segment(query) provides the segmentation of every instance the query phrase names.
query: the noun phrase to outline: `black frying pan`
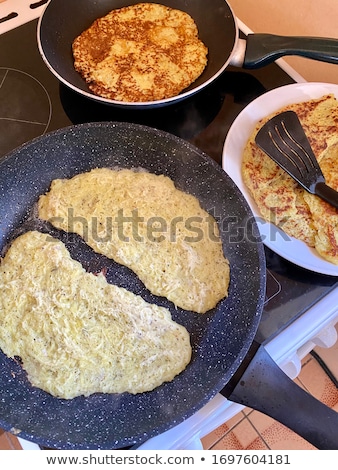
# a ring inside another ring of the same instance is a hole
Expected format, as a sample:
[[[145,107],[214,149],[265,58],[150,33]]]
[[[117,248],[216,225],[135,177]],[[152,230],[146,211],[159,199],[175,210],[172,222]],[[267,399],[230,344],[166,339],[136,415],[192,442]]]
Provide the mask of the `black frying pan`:
[[[218,77],[229,64],[246,68],[257,68],[265,65],[284,55],[299,55],[333,63],[338,63],[338,40],[322,38],[296,37],[283,37],[267,34],[249,34],[247,41],[240,39],[236,20],[228,3],[224,0],[164,0],[158,3],[185,11],[191,15],[197,24],[202,41],[207,45],[209,51],[207,67],[202,74],[189,88],[179,95],[168,99],[142,103],[124,103],[95,96],[88,88],[85,82],[74,69],[71,49],[71,45],[76,36],[89,27],[96,18],[106,15],[110,10],[141,2],[128,0],[51,0],[41,17],[38,26],[38,43],[40,52],[47,65],[60,81],[72,89],[90,98],[106,103],[127,107],[136,107],[141,108],[166,105],[185,98],[199,91]]]
[[[227,175],[214,161],[192,145],[170,134],[140,125],[121,123],[93,123],[69,127],[41,137],[15,150],[0,162],[0,248],[3,254],[12,238],[29,229],[37,228],[60,238],[66,243],[73,257],[81,261],[87,270],[97,272],[106,267],[108,280],[141,295],[147,300],[169,308],[175,320],[185,325],[190,333],[193,351],[192,361],[184,371],[171,382],[164,384],[151,392],[136,395],[124,394],[99,394],[67,400],[58,399],[30,385],[20,364],[0,353],[0,427],[15,433],[21,437],[48,447],[67,449],[121,448],[140,443],[178,424],[198,410],[220,391],[234,401],[245,404],[269,414],[293,429],[319,448],[338,449],[338,415],[304,392],[285,376],[263,349],[253,341],[260,320],[265,294],[265,261],[263,248],[251,211],[238,189]],[[142,167],[157,174],[165,174],[173,179],[177,187],[196,196],[204,208],[212,213],[218,220],[225,253],[231,264],[231,279],[228,298],[221,301],[216,308],[203,315],[176,309],[166,299],[152,296],[132,272],[94,253],[77,237],[64,234],[32,217],[32,209],[39,196],[48,190],[51,181],[56,178],[67,178],[95,167]]]

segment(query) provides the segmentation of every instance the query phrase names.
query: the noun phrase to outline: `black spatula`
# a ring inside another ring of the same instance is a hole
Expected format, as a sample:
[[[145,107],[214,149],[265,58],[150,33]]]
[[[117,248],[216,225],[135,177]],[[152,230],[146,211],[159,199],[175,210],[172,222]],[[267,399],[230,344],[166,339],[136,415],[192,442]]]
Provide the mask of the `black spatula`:
[[[338,192],[326,185],[325,179],[298,117],[296,113],[292,111],[287,111],[277,115],[268,121],[258,132],[255,140],[258,146],[303,187],[307,191],[318,196],[338,209]]]

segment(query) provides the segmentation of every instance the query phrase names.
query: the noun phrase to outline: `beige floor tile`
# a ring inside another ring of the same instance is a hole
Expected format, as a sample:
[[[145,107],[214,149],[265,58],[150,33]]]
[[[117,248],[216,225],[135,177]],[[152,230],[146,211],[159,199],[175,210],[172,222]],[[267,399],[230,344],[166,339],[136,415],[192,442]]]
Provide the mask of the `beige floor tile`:
[[[18,440],[15,436],[0,429],[0,450],[22,450],[22,448]]]
[[[213,448],[213,446],[219,442],[219,440],[229,432],[229,428],[227,423],[224,423],[224,424],[220,426],[210,433],[202,438],[201,441],[202,445],[204,449],[208,449]]]
[[[257,411],[253,411],[249,416],[248,419],[259,435],[264,441],[270,449],[276,450],[289,449],[295,449],[299,450],[304,449],[312,449],[313,447],[300,437],[283,425],[277,422],[273,419]]]
[[[232,433],[227,433],[223,438],[213,445],[212,449],[215,450],[239,450],[241,449],[240,445],[237,440],[236,436]]]
[[[252,425],[256,431],[258,433],[262,435],[264,431],[272,427],[275,422],[272,418],[258,411],[253,410],[248,417],[248,419],[252,424]]]
[[[257,432],[250,421],[246,418],[235,427],[232,432],[235,435],[240,447],[240,449],[245,449],[249,448],[252,443],[255,442],[258,437],[258,433]]]
[[[245,413],[245,409],[227,421],[227,423],[229,427],[229,429],[231,429],[237,425],[244,419],[245,419],[246,415]]]
[[[251,408],[247,407],[243,409],[243,413],[246,417],[247,416],[253,412],[254,410]]]
[[[229,431],[221,438],[212,442],[204,439],[204,449],[223,450],[260,450],[264,449],[279,450],[314,450],[315,448],[305,440],[281,424],[266,416],[261,413],[254,411],[249,417],[243,420],[231,431]],[[209,442],[210,445],[205,445]]]
[[[227,449],[232,450],[245,450],[254,449],[259,450],[268,448],[264,442],[257,433],[252,426],[248,419],[244,419],[231,431],[229,432],[212,447],[212,449],[217,450]]]
[[[312,450],[316,449],[312,445],[289,429],[283,425],[275,421],[273,421],[270,426],[262,431],[261,436],[264,441],[267,445],[269,449],[274,450]]]
[[[245,419],[245,414],[242,412],[238,412],[234,417],[230,418],[227,422],[220,426],[209,434],[201,439],[202,443],[204,449],[208,449],[212,447],[216,443],[224,436],[228,433],[243,420]]]

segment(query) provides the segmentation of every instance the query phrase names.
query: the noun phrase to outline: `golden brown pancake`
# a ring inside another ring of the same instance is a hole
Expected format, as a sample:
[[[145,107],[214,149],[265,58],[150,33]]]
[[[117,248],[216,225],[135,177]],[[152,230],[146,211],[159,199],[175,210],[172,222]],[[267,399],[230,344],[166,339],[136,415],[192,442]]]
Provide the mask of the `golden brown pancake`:
[[[108,284],[103,274],[95,275],[85,272],[81,264],[71,258],[64,244],[48,235],[32,231],[15,239],[0,265],[0,346],[4,353],[11,357],[20,356],[31,384],[57,397],[69,399],[82,395],[87,396],[96,392],[111,393],[129,392],[135,394],[151,390],[166,381],[170,381],[186,367],[191,357],[190,337],[186,329],[172,320],[168,309],[145,302],[142,298],[116,286]]]
[[[65,231],[78,233],[96,251],[132,269],[151,292],[156,295],[165,297],[181,308],[201,313],[208,311],[227,295],[230,276],[229,264],[223,253],[223,249],[215,219],[201,208],[198,200],[193,196],[177,189],[171,179],[163,175],[156,175],[145,171],[119,170],[102,168],[79,174],[68,180],[54,180],[48,193],[40,197],[38,206],[39,218],[50,221],[53,225]]]
[[[135,5],[113,10],[105,16],[98,19],[75,39],[72,45],[75,69],[85,78],[91,91],[104,98],[127,102],[141,102],[159,100],[175,96],[195,81],[205,68],[207,61],[207,48],[198,37],[197,26],[191,17],[185,12],[154,3],[140,3]]]
[[[329,94],[320,98],[294,104],[284,107],[260,121],[249,138],[243,153],[242,170],[243,180],[250,191],[264,219],[280,227],[289,235],[301,240],[315,248],[322,257],[334,264],[338,264],[338,255],[336,244],[338,239],[337,226],[338,212],[326,203],[322,202],[318,197],[308,193],[265,154],[255,143],[255,137],[259,129],[274,115],[287,110],[296,111],[327,181],[334,189],[338,189],[336,174],[333,161],[336,157],[338,137],[338,103],[334,95]]]
[[[315,243],[315,248],[322,257],[335,264],[338,264],[338,211],[328,203],[319,198],[304,192],[304,198],[310,209],[314,226],[316,230]],[[338,190],[338,142],[329,146],[321,155],[321,168],[327,183],[329,186]]]

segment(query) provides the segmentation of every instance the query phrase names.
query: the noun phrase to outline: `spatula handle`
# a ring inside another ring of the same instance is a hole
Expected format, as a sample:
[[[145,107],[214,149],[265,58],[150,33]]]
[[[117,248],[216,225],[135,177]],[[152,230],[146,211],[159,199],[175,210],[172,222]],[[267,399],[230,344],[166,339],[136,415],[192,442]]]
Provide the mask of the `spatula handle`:
[[[261,33],[263,34],[249,34],[247,37],[247,43],[243,67],[249,69],[253,69],[265,66],[270,63],[283,56],[293,55],[306,57],[312,59],[332,63],[338,63],[338,39],[294,36],[281,36]]]
[[[338,192],[333,189],[324,183],[322,182],[316,184],[315,189],[315,194],[333,206],[338,209]]]

